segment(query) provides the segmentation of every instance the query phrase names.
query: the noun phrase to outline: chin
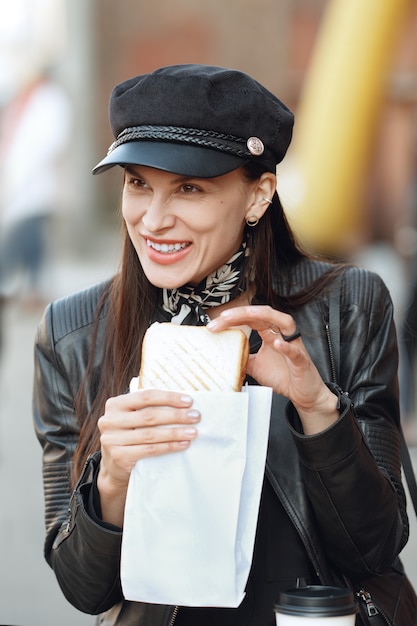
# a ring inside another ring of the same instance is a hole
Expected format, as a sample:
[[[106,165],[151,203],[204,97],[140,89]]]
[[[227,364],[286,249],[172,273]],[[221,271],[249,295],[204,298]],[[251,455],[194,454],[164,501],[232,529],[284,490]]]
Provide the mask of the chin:
[[[164,289],[175,289],[180,287],[189,282],[187,278],[182,279],[178,275],[174,277],[170,277],[166,275],[157,274],[153,272],[149,272],[149,273],[145,271],[147,278],[151,284],[158,288]]]
[[[156,267],[146,262],[142,262],[142,268],[149,282],[159,288],[173,289],[178,288],[186,284],[191,284],[196,285],[203,279],[206,274],[201,277],[200,273],[197,277],[193,272],[181,271],[178,267],[172,266],[158,266]]]

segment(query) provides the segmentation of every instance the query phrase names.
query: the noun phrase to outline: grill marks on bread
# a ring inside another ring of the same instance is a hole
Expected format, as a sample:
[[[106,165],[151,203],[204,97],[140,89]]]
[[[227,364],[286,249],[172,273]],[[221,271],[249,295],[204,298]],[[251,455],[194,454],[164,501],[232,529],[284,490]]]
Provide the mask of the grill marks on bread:
[[[143,342],[141,367],[139,375],[139,388],[148,388],[181,391],[194,390],[217,391],[240,391],[244,381],[249,350],[248,339],[243,331],[236,329],[226,330],[215,334],[203,327],[177,325],[170,323],[155,323],[147,331]]]

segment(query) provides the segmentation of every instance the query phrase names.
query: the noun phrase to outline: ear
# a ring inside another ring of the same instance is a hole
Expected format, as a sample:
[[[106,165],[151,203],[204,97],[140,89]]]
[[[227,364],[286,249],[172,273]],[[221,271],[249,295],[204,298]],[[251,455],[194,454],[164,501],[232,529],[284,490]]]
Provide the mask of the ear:
[[[271,172],[264,172],[255,183],[251,196],[251,200],[249,203],[245,217],[248,218],[249,216],[254,217],[261,218],[268,208],[276,189],[276,176]]]

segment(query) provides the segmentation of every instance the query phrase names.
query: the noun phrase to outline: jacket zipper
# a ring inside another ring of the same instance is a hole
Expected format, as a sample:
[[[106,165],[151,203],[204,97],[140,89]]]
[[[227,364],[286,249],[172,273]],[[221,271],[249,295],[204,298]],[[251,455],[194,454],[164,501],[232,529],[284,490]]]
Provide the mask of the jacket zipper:
[[[72,521],[72,504],[76,493],[84,477],[86,470],[92,459],[97,457],[97,453],[93,453],[85,460],[82,471],[81,470],[80,476],[74,489],[71,494],[68,511],[67,512],[67,517],[64,522],[65,533],[69,533],[71,527]]]
[[[75,490],[74,490],[71,495],[67,512],[67,516],[63,524],[63,528],[65,533],[68,534],[70,531],[72,523],[72,507],[73,501],[75,497]]]
[[[380,615],[384,621],[388,626],[392,626],[392,623],[385,614],[380,607],[377,607],[372,598],[371,594],[367,591],[362,588],[355,593],[365,604],[368,616],[370,618],[377,615]]]
[[[168,626],[173,626],[177,615],[179,610],[179,606],[175,606],[175,607],[172,613],[171,618],[168,624]]]
[[[338,382],[337,380],[335,364],[334,356],[331,339],[329,324],[327,322],[325,325],[325,329],[326,333],[329,352],[330,363],[332,375],[332,382],[336,383]]]

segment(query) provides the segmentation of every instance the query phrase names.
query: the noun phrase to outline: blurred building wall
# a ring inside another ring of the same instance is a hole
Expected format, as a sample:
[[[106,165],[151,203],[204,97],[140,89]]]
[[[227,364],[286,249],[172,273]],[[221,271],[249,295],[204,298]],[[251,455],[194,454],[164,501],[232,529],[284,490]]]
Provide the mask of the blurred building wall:
[[[417,211],[417,2],[414,1],[404,22],[387,82],[386,96],[381,108],[381,117],[370,161],[369,174],[366,203],[369,213],[367,239],[379,239],[390,240],[407,256],[416,253]]]
[[[109,93],[115,84],[133,75],[150,71],[161,65],[194,62],[234,67],[250,73],[285,101],[296,113],[316,42],[320,36],[321,21],[332,0],[213,0],[157,0],[139,3],[135,0],[54,0],[54,16],[44,25],[42,37],[44,50],[49,49],[54,61],[58,62],[59,77],[69,93],[74,111],[73,133],[68,162],[67,179],[62,191],[63,216],[59,227],[64,247],[85,249],[94,244],[96,228],[117,228],[116,210],[119,200],[121,172],[116,169],[98,177],[91,177],[91,169],[106,152],[112,138],[107,119]],[[364,220],[355,245],[360,246],[374,240],[390,241],[409,257],[417,247],[415,183],[416,178],[417,42],[417,0],[410,0],[410,14],[404,23],[387,76],[387,83],[368,166],[364,174],[363,205]],[[24,18],[28,24],[35,0],[18,0],[15,5],[31,7]],[[0,7],[8,5],[7,0],[0,0]],[[4,27],[0,34],[4,38],[8,31]]]
[[[92,11],[94,84],[93,88],[94,128],[95,146],[98,158],[104,155],[113,138],[108,127],[107,104],[112,87],[117,83],[133,75],[150,71],[161,65],[190,62],[204,63],[234,67],[250,73],[272,90],[297,112],[297,107],[323,14],[331,0],[238,0],[203,2],[195,0],[155,0],[140,6],[133,0],[115,3],[111,0],[95,0]],[[368,168],[364,175],[363,204],[364,219],[362,229],[353,245],[360,246],[376,238],[394,242],[408,232],[408,248],[413,249],[413,205],[415,201],[411,191],[416,169],[416,142],[417,10],[413,9],[401,32],[392,65],[387,71],[387,85]],[[98,186],[99,205],[110,211],[118,201],[120,172],[108,172]],[[412,229],[404,230],[403,224],[409,224]]]
[[[292,180],[292,188],[279,186],[292,224],[306,246],[314,251],[340,256],[350,255],[364,244],[369,235],[385,240],[392,238],[392,225],[386,224],[387,213],[384,209],[393,193],[379,195],[375,213],[370,209],[375,202],[372,191],[384,191],[384,184],[371,187],[372,173],[376,171],[380,179],[380,153],[386,153],[393,170],[404,172],[402,181],[410,186],[409,169],[410,155],[408,150],[414,134],[412,120],[404,109],[399,111],[399,117],[408,131],[409,140],[405,142],[398,124],[390,141],[381,141],[381,134],[385,132],[393,112],[399,110],[397,98],[392,98],[392,85],[397,79],[400,70],[398,56],[404,60],[417,59],[416,40],[410,37],[409,28],[415,18],[415,0],[401,0],[382,2],[371,0],[364,5],[360,0],[332,0],[327,4],[312,51],[311,60],[304,78],[296,113],[294,140],[281,170],[284,183]],[[414,57],[398,53],[405,47],[414,47]],[[385,179],[391,190],[394,180],[391,175]],[[397,203],[394,209],[396,214],[405,209]]]

